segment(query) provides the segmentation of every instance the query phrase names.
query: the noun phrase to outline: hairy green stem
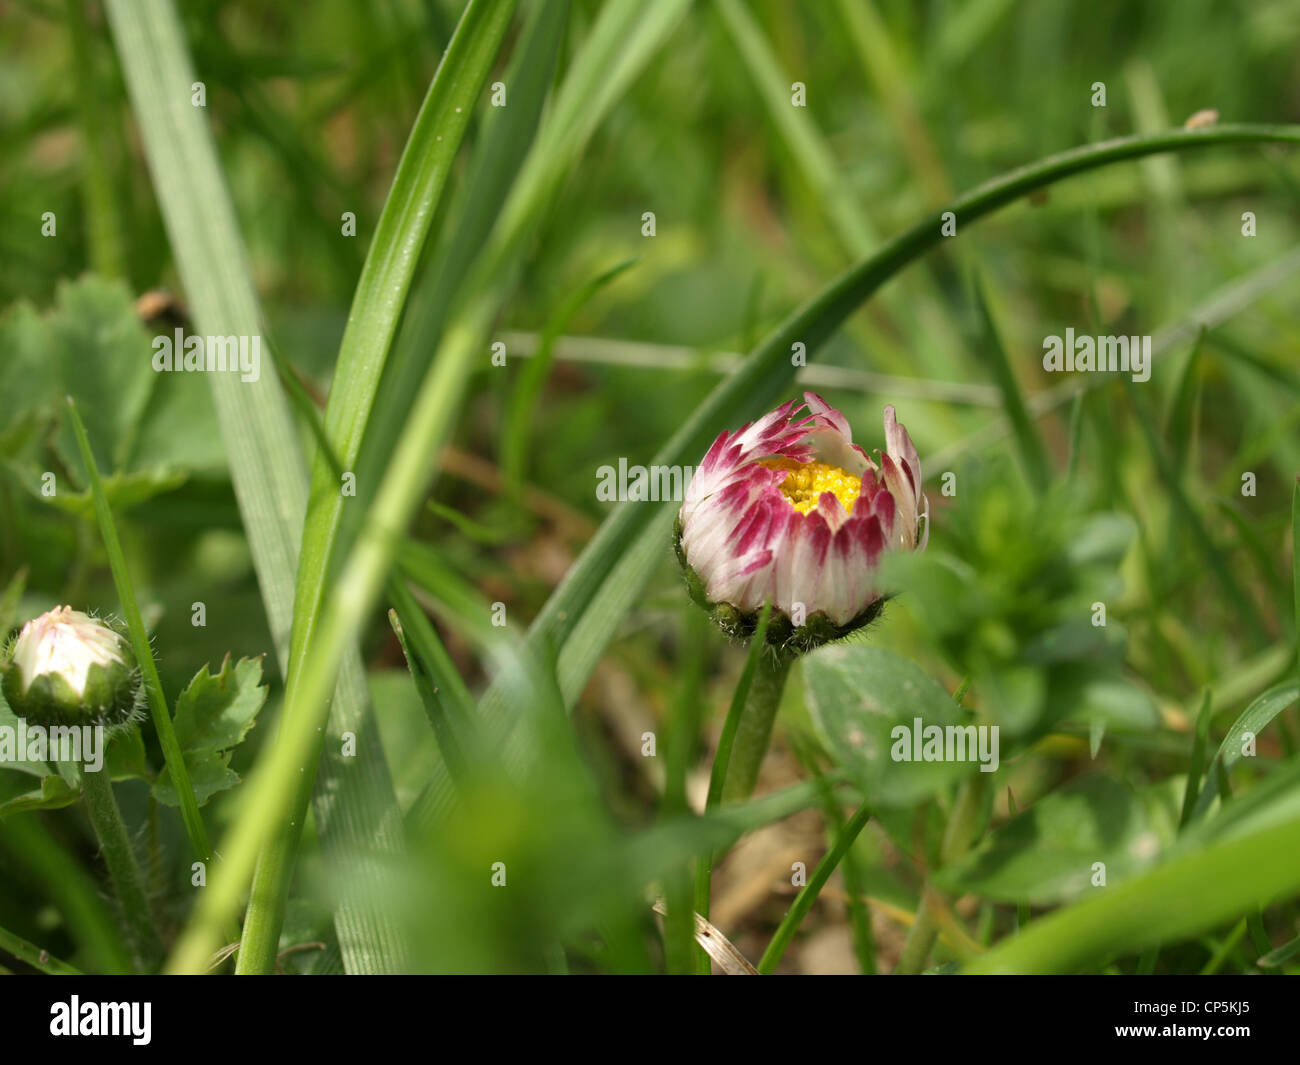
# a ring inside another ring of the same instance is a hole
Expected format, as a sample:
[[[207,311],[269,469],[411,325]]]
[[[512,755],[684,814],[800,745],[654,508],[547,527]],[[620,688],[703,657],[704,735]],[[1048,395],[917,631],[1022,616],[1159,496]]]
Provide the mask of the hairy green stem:
[[[152,918],[139,867],[115,798],[108,771],[92,772],[84,771],[81,776],[85,809],[100,845],[103,856],[122,908],[128,938],[138,968],[150,968],[161,954],[161,946]]]
[[[783,652],[762,652],[759,657],[748,696],[736,727],[731,753],[722,790],[722,798],[727,801],[740,801],[750,797],[757,781],[760,766],[768,748],[775,719],[785,684],[794,656]]]

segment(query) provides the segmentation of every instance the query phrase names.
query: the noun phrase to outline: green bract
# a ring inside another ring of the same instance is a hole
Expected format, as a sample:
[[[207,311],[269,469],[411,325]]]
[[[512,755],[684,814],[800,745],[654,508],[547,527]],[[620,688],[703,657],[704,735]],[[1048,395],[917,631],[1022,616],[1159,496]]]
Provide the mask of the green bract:
[[[139,684],[135,658],[128,641],[108,623],[62,605],[26,623],[7,648],[0,664],[0,685],[13,713],[40,725],[116,725],[131,720],[137,708]]]

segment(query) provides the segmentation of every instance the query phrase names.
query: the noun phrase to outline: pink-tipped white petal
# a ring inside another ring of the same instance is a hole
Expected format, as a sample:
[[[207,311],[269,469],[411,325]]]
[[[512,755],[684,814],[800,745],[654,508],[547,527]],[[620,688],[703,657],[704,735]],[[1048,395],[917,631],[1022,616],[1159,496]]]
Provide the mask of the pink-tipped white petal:
[[[807,619],[820,613],[840,627],[865,613],[878,598],[876,574],[884,550],[923,548],[928,537],[928,503],[920,492],[921,472],[917,452],[892,406],[884,408],[885,449],[878,467],[853,440],[847,418],[816,393],[807,392],[802,405],[793,400],[734,432],[721,432],[696,470],[680,512],[682,549],[688,565],[702,581],[708,601],[728,604],[745,613],[757,612],[769,598],[786,617]],[[816,460],[839,468],[862,481],[851,513],[834,493],[824,491],[812,509],[801,513],[779,489],[789,472],[760,464],[773,457],[803,463]]]

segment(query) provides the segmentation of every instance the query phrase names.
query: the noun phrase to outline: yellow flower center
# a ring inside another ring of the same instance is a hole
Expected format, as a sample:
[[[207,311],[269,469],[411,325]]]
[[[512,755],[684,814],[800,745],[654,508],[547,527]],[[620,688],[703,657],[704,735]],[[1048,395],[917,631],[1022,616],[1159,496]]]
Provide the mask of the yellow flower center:
[[[814,509],[823,492],[830,492],[841,502],[846,512],[851,513],[861,491],[861,479],[841,469],[818,461],[802,463],[786,458],[761,459],[760,465],[772,469],[789,471],[779,486],[782,493],[796,510],[805,514]]]

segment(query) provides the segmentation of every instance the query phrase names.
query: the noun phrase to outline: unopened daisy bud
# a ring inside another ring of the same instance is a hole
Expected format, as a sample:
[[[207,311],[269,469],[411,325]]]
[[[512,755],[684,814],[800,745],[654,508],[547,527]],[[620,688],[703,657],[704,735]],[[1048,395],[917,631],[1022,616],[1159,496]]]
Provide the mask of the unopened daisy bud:
[[[876,577],[884,551],[923,549],[928,539],[928,504],[921,490],[921,471],[917,452],[891,405],[884,408],[885,451],[876,463],[853,440],[846,418],[814,393],[805,393],[803,405],[794,400],[734,432],[721,433],[694,474],[677,520],[676,547],[692,595],[726,633],[739,638],[751,636],[765,601],[773,604],[767,642],[802,652],[872,622],[883,605]]]
[[[84,613],[62,605],[28,622],[11,642],[0,662],[0,682],[6,700],[14,713],[40,725],[116,725],[129,720],[135,712],[139,687],[135,657],[127,640],[111,626]]]

